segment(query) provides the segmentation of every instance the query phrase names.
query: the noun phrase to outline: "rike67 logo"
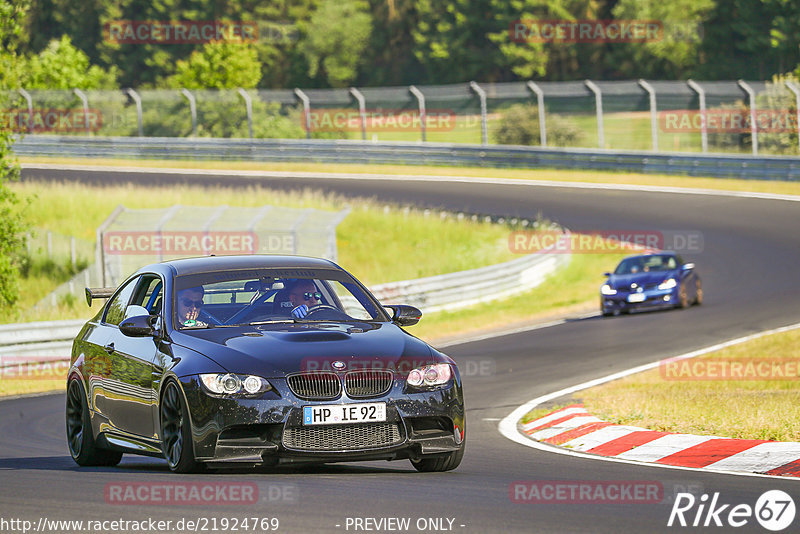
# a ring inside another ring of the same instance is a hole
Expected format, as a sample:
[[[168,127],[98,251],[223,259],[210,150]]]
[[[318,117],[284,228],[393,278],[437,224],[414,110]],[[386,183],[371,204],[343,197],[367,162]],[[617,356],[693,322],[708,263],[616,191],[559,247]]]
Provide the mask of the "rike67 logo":
[[[710,526],[736,528],[752,523],[753,518],[764,528],[771,531],[780,531],[785,529],[793,523],[796,512],[795,504],[791,496],[780,490],[771,490],[762,494],[757,500],[754,506],[745,503],[739,504],[724,503],[720,497],[720,493],[716,492],[711,496],[703,494],[698,498],[690,493],[678,493],[674,503],[666,526],[695,527],[706,527]]]

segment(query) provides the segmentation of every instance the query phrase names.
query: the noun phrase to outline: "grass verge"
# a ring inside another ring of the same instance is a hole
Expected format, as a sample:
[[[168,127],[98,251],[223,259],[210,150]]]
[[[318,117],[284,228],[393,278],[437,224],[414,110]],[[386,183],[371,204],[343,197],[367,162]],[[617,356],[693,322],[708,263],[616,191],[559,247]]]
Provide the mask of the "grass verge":
[[[475,305],[467,308],[441,312],[424,316],[418,325],[408,328],[409,332],[419,337],[434,343],[438,340],[456,340],[460,336],[476,330],[487,330],[504,328],[517,323],[527,323],[537,319],[543,319],[553,314],[567,310],[575,312],[591,310],[596,310],[599,305],[598,292],[603,279],[602,273],[611,269],[625,254],[574,254],[568,266],[552,274],[538,287],[507,299]]]
[[[255,186],[244,190],[223,187],[203,188],[196,186],[140,187],[129,185],[94,187],[80,184],[23,182],[10,185],[19,195],[32,200],[25,208],[27,218],[34,227],[94,241],[96,229],[119,203],[133,209],[167,207],[175,204],[198,205],[260,206],[266,204],[291,207],[339,210],[349,205],[352,211],[337,228],[338,262],[368,285],[472,269],[517,258],[508,248],[509,227],[476,221],[443,219],[437,214],[386,207],[370,200],[356,201],[311,191],[288,193]],[[90,312],[80,297],[72,301],[59,302],[56,306],[3,318],[7,322],[89,317]],[[50,277],[39,268],[22,281],[21,309],[28,309],[65,280]]]
[[[734,179],[634,173],[621,173],[610,171],[589,171],[546,169],[507,169],[480,167],[407,166],[397,165],[362,165],[352,164],[338,165],[307,163],[270,163],[227,161],[214,162],[210,161],[136,160],[112,159],[97,159],[24,157],[19,160],[24,163],[41,163],[79,165],[105,165],[112,166],[181,168],[211,170],[246,170],[267,171],[356,173],[485,177],[553,181],[635,185],[654,187],[674,187],[796,195],[800,195],[800,183]]]
[[[583,402],[589,412],[606,421],[647,428],[652,430],[747,439],[759,439],[783,441],[800,441],[800,428],[796,425],[800,417],[800,396],[797,349],[800,344],[800,328],[759,338],[692,359],[673,363],[662,362],[660,368],[633,375],[577,393],[574,397],[575,402]],[[740,369],[738,376],[758,379],[750,380],[719,378],[726,369]],[[529,421],[546,414],[555,408],[533,410],[523,419]],[[767,361],[769,366],[760,366],[762,361]]]

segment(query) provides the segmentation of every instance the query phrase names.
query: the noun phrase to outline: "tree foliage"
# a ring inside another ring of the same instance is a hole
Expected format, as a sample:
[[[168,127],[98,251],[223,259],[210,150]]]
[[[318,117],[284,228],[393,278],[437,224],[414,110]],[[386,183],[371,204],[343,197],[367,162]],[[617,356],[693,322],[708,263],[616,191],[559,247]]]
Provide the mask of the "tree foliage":
[[[187,60],[179,60],[176,66],[176,74],[170,78],[170,85],[174,87],[193,89],[207,88],[212,89],[255,88],[262,77],[256,49],[252,46],[244,43],[232,42],[211,42],[203,46],[200,50],[193,52]]]
[[[115,75],[120,85],[141,88],[165,88],[195,80],[208,80],[206,87],[251,86],[258,70],[261,75],[256,83],[260,88],[373,86],[378,85],[436,84],[475,81],[618,79],[765,79],[794,70],[800,62],[800,2],[794,0],[455,0],[444,2],[433,0],[232,0],[225,2],[206,0],[35,0],[25,18],[16,13],[24,32],[5,37],[19,43],[19,56],[38,57],[43,66],[49,56],[64,58],[63,65],[88,65],[84,82],[99,88]],[[245,47],[246,54],[225,56],[231,51],[221,46],[212,53],[202,45],[150,43],[122,44],[106,38],[104,25],[119,20],[160,21],[247,21],[258,23],[259,38]],[[596,20],[625,19],[661,21],[665,28],[664,38],[648,42],[529,42],[512,39],[510,28],[515,21],[531,20]],[[48,79],[4,55],[0,79],[21,80],[33,77],[41,84],[71,84],[72,75],[54,73],[50,62]],[[74,62],[70,46],[84,53],[89,61]],[[3,10],[19,9],[21,0],[3,2]],[[90,75],[93,64],[112,76]],[[246,59],[236,73],[235,59]],[[254,50],[257,65],[250,69]],[[230,62],[210,62],[230,57]],[[202,57],[211,61],[201,66]]]
[[[333,87],[345,87],[356,77],[359,64],[363,61],[363,53],[368,43],[372,27],[372,19],[367,2],[360,0],[324,0],[304,27],[304,39],[299,48],[308,63],[308,74],[310,78],[323,78]]]
[[[0,312],[5,312],[14,307],[19,295],[19,265],[25,249],[24,233],[27,227],[18,208],[20,200],[9,187],[8,183],[19,179],[20,167],[12,151],[14,136],[8,124],[0,123]],[[0,65],[12,66],[16,70],[20,57],[17,53],[18,39],[22,31],[19,21],[26,7],[25,2],[11,2],[0,3],[0,42],[4,46],[0,51]],[[8,106],[2,91],[10,88],[9,78],[3,75],[0,79],[0,109]]]

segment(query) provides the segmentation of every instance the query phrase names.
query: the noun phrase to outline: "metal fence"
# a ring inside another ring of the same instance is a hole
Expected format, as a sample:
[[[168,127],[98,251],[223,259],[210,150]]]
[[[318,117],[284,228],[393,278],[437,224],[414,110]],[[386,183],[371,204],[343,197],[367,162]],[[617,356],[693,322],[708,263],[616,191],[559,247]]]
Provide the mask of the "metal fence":
[[[639,80],[607,82],[586,80],[569,82],[464,83],[447,85],[336,89],[234,90],[185,90],[57,91],[49,90],[4,92],[10,120],[20,132],[34,135],[41,133],[119,137],[205,137],[228,138],[321,138],[480,144],[508,144],[509,123],[524,123],[528,137],[517,143],[548,147],[575,147],[662,152],[713,152],[798,155],[800,87],[791,81],[653,81]]]

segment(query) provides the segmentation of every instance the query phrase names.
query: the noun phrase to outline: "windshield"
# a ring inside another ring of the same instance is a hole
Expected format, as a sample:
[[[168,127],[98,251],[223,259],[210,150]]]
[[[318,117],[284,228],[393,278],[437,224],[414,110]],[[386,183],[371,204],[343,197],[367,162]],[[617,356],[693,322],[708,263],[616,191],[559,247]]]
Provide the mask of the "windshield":
[[[647,256],[639,256],[624,259],[618,266],[613,274],[635,274],[645,272],[667,271],[676,269],[678,263],[674,255],[649,255]]]
[[[203,328],[284,322],[326,322],[387,321],[388,317],[372,296],[367,294],[355,280],[343,271],[330,270],[265,269],[259,270],[210,272],[176,277],[174,303],[175,324],[177,328]],[[292,310],[305,306],[301,313]]]

